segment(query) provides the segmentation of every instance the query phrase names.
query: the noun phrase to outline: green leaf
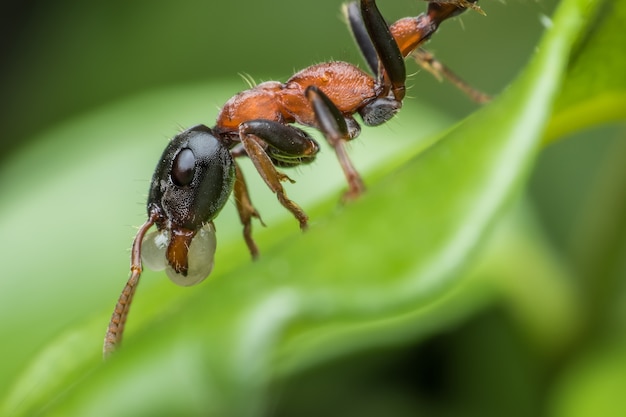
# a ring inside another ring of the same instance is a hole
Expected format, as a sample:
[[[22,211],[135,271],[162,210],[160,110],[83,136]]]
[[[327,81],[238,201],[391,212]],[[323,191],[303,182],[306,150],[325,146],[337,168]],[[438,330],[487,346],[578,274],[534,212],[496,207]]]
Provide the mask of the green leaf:
[[[478,252],[492,225],[519,191],[534,160],[573,45],[597,1],[569,0],[562,4],[533,61],[521,78],[498,99],[449,131],[435,142],[423,141],[406,146],[402,155],[375,155],[385,162],[363,199],[316,220],[307,234],[297,234],[292,220],[290,234],[275,226],[259,239],[268,248],[259,262],[249,263],[239,241],[237,250],[229,245],[239,233],[224,233],[218,223],[221,250],[214,279],[193,290],[150,282],[151,274],[145,274],[132,312],[124,347],[107,363],[99,362],[98,322],[104,333],[108,312],[79,327],[75,325],[48,344],[45,339],[73,323],[66,318],[51,329],[41,330],[27,342],[46,346],[15,379],[2,405],[3,414],[90,415],[258,415],[266,404],[264,394],[273,378],[289,375],[329,357],[422,334],[446,326],[486,304],[490,291],[462,279],[463,272]],[[158,159],[130,141],[128,132],[121,138],[103,138],[93,124],[83,122],[77,124],[94,143],[67,147],[67,160],[81,165],[80,155],[93,154],[82,173],[94,168],[93,161],[116,167],[107,171],[126,182],[130,173],[115,173],[121,161],[139,172],[151,172],[141,161]],[[79,181],[66,188],[16,190],[4,183],[22,204],[34,190],[49,192],[50,201],[69,201],[66,215],[75,220],[77,215],[87,216],[95,223],[110,223],[109,217],[122,218],[122,213],[99,213],[97,198],[112,198],[116,190],[82,188]],[[75,269],[57,271],[51,276],[75,272],[81,280],[44,296],[65,295],[69,310],[84,312],[97,297],[67,296],[85,293],[83,285],[105,286],[90,278],[100,266],[80,262],[85,251],[106,251],[87,230],[77,234],[79,244],[67,248]],[[1,230],[8,230],[46,217],[41,207],[16,212],[9,203],[4,213],[12,213]],[[47,275],[52,258],[34,241],[31,249],[41,257],[41,276]],[[132,113],[157,97],[147,97],[114,110],[118,115]],[[104,150],[107,139],[125,144],[124,155]],[[102,265],[112,281],[123,267]],[[10,357],[25,357],[19,346],[10,348]],[[41,149],[28,162],[45,159],[47,149]],[[159,127],[140,134],[158,138]],[[27,295],[25,283],[12,283]],[[156,121],[169,117],[165,114],[151,114]],[[25,323],[36,324],[39,317],[34,315]],[[131,194],[119,198],[140,200]],[[334,175],[316,178],[320,183]],[[61,227],[57,233],[72,233]],[[79,245],[89,239],[89,248]],[[56,141],[52,149],[65,145]],[[19,373],[14,367],[8,375]],[[75,205],[83,209],[73,213]]]
[[[618,1],[605,1],[596,13],[588,16],[591,25],[590,29],[578,43],[571,57],[567,75],[555,104],[554,115],[546,131],[546,141],[550,142],[586,128],[606,123],[626,120],[626,56],[623,52],[626,41],[626,33],[623,29],[626,24],[626,4]]]
[[[610,417],[622,416],[626,410],[626,401],[623,394],[624,386],[626,386],[626,345],[621,337],[617,340],[605,341],[596,348],[589,352],[563,375],[556,388],[553,402],[551,406],[552,415],[556,417],[566,416],[571,417],[599,415]]]
[[[174,132],[177,125],[191,125],[205,119],[207,104],[224,102],[233,92],[243,87],[241,80],[222,83],[197,84],[162,90],[131,98],[55,128],[36,140],[36,144],[10,159],[0,167],[0,184],[4,197],[0,202],[0,233],[8,243],[1,253],[5,279],[1,281],[0,306],[3,316],[12,318],[0,322],[1,333],[11,335],[9,342],[1,345],[2,357],[12,359],[1,362],[0,392],[4,392],[0,414],[17,415],[40,409],[101,362],[103,330],[128,271],[128,248],[134,234],[133,224],[140,224],[145,216],[145,196],[154,165],[167,141],[164,132]],[[380,172],[387,172],[407,157],[402,155],[409,146],[426,147],[429,136],[450,124],[450,120],[414,100],[404,107],[407,114],[419,114],[420,118],[397,119],[379,134],[354,146],[351,153],[363,171],[385,162]],[[328,214],[327,208],[316,214],[311,206],[321,198],[327,198],[327,206],[336,207],[336,194],[345,184],[340,170],[330,150],[325,148],[315,165],[289,173],[299,182],[289,189],[290,196],[303,205],[314,219]],[[211,291],[207,285],[191,289],[174,286],[164,275],[146,271],[129,325],[128,338],[158,314],[176,309],[179,301],[199,291]],[[281,208],[250,165],[244,166],[255,202],[269,227],[255,231],[264,252],[288,236],[301,236],[298,228]],[[238,265],[250,263],[235,210],[232,204],[224,210],[217,221],[219,242],[217,267],[211,278],[217,281]]]
[[[506,310],[524,336],[525,343],[533,348],[533,352],[541,358],[556,360],[576,342],[582,330],[584,322],[581,295],[577,286],[564,262],[556,253],[541,228],[528,202],[524,200],[524,204],[517,206],[500,221],[471,273],[475,280],[480,279],[491,284],[491,290],[497,292],[500,303],[506,306]]]

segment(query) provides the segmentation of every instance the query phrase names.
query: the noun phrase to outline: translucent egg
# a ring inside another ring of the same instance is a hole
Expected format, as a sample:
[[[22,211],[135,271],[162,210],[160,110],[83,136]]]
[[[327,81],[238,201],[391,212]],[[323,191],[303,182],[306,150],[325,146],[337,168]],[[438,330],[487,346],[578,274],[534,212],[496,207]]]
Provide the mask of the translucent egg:
[[[169,241],[169,234],[167,230],[161,231],[154,231],[147,234],[142,241],[142,248],[141,252],[142,262],[144,266],[151,270],[159,271],[164,270],[167,265],[165,254]]]
[[[215,230],[212,224],[208,223],[201,228],[192,239],[188,253],[188,268],[187,275],[179,274],[169,265],[166,259],[165,254],[169,241],[169,234],[166,230],[162,231],[155,231],[147,234],[142,243],[142,261],[146,267],[152,270],[159,271],[164,269],[171,281],[180,286],[190,286],[195,285],[204,280],[211,273],[214,263],[214,256],[216,248],[216,241]]]
[[[214,256],[216,248],[215,228],[209,223],[203,226],[196,234],[192,240],[188,254],[188,268],[187,275],[179,274],[168,264],[165,269],[166,273],[172,282],[181,286],[191,286],[197,284],[205,279],[209,275],[213,268],[214,264]]]

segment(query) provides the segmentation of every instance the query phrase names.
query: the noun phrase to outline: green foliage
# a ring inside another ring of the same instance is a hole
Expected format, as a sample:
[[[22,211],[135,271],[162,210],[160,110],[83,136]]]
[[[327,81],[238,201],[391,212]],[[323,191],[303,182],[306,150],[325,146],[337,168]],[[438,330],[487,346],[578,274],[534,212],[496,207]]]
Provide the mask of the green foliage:
[[[132,310],[124,346],[108,362],[101,362],[100,347],[112,305],[123,283],[124,264],[105,257],[113,248],[126,248],[133,234],[110,229],[128,214],[128,201],[139,201],[159,151],[153,140],[167,130],[171,107],[188,107],[188,120],[176,121],[187,126],[200,120],[207,95],[222,103],[237,87],[215,84],[157,92],[120,103],[56,129],[0,169],[0,186],[11,199],[0,204],[0,233],[13,245],[4,252],[5,277],[24,277],[22,281],[2,280],[3,335],[12,335],[4,342],[0,408],[3,415],[147,415],[414,415],[419,412],[432,415],[586,415],[581,410],[626,410],[623,397],[624,339],[613,335],[624,329],[623,281],[621,210],[603,211],[607,234],[582,234],[593,248],[604,245],[602,254],[589,255],[586,270],[556,253],[521,196],[544,139],[551,140],[578,129],[625,118],[623,28],[626,4],[611,1],[563,0],[527,69],[500,97],[437,137],[432,134],[448,124],[447,118],[409,102],[398,125],[375,132],[379,143],[353,146],[370,186],[362,200],[336,208],[341,177],[326,148],[326,162],[304,171],[288,195],[305,206],[313,220],[310,231],[301,235],[286,214],[265,217],[270,228],[255,231],[264,254],[258,262],[249,263],[233,212],[227,208],[217,223],[219,245],[215,273],[197,288],[176,288],[159,274],[145,273]],[[384,372],[404,365],[416,365],[402,374],[417,380],[409,394]],[[263,213],[276,211],[272,195],[255,194],[260,183],[252,181],[255,201]],[[606,208],[622,202],[611,198],[624,191],[623,181],[607,181]],[[26,167],[45,167],[49,178],[29,177]],[[10,314],[26,302],[34,307],[18,318]],[[66,150],[61,159],[48,158],[60,147]],[[418,122],[404,119],[417,112],[422,116]],[[141,208],[129,222],[141,223]],[[146,178],[128,187],[129,179]]]
[[[572,52],[566,77],[563,84],[561,93],[555,104],[554,115],[547,130],[547,140],[552,140],[600,123],[614,122],[624,119],[626,111],[626,79],[620,75],[626,73],[626,59],[618,52],[622,45],[623,38],[620,33],[626,18],[626,10],[612,2],[605,2],[589,17],[592,23],[586,35],[580,39]]]

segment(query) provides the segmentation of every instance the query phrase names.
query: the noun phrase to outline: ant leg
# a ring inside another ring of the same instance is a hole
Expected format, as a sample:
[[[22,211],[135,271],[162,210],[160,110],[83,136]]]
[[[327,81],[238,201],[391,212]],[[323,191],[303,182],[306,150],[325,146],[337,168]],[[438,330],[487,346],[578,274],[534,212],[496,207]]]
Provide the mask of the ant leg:
[[[343,15],[347,22],[355,40],[366,62],[373,74],[377,77],[379,76],[378,70],[379,64],[378,56],[375,48],[365,27],[359,6],[356,2],[349,2],[351,3],[344,4],[342,8]]]
[[[255,132],[255,121],[240,123],[239,130],[239,134],[241,142],[248,156],[252,161],[255,167],[266,184],[277,196],[280,203],[296,217],[303,231],[307,228],[308,217],[302,209],[294,202],[288,199],[281,182],[286,181],[294,182],[286,175],[277,171],[271,159],[257,139],[264,139]]]
[[[441,62],[435,58],[433,54],[421,48],[417,48],[413,53],[413,56],[417,63],[424,69],[432,74],[436,79],[441,80],[444,78],[453,85],[459,89],[477,103],[483,104],[488,102],[491,100],[491,96],[471,86]]]
[[[334,148],[348,183],[348,191],[344,194],[344,198],[348,200],[354,199],[364,192],[365,188],[362,179],[350,160],[345,147],[345,142],[351,139],[349,128],[345,118],[333,102],[316,86],[309,86],[304,93],[310,102],[311,102],[320,131],[324,134],[330,145]]]
[[[477,103],[484,103],[490,101],[490,96],[472,87],[439,61],[429,52],[421,48],[416,48],[412,54],[417,63],[432,74],[439,79],[445,78],[462,91]],[[422,19],[431,21],[431,28],[430,33],[424,33],[422,39],[426,40],[432,35],[443,21],[459,15],[469,9],[476,11],[483,15],[485,14],[477,4],[478,0],[429,0],[429,4],[427,14]]]
[[[344,10],[353,33],[359,47],[369,65],[377,76],[377,84],[384,89],[376,99],[361,107],[358,111],[367,126],[377,126],[384,123],[393,117],[401,107],[405,92],[406,70],[403,56],[387,24],[377,8],[374,0],[361,0],[360,8],[354,2],[345,6]],[[390,89],[392,94],[387,94]]]
[[[293,126],[270,120],[262,119],[257,119],[245,122],[248,131],[264,141],[268,146],[265,151],[272,161],[274,165],[281,167],[292,167],[313,162],[319,149],[318,143],[306,132]]]
[[[374,0],[361,0],[360,5],[363,24],[368,34],[372,44],[377,53],[379,61],[379,66],[383,68],[378,71],[379,83],[386,87],[390,88],[394,98],[398,101],[401,101],[405,95],[406,68],[403,56],[388,26],[377,7]]]
[[[234,186],[234,194],[235,202],[241,223],[243,224],[243,233],[244,239],[249,249],[251,255],[253,259],[258,258],[259,251],[257,246],[252,237],[252,218],[258,219],[263,226],[265,226],[258,212],[252,204],[249,195],[247,186],[243,174],[239,166],[235,161],[235,170],[236,174]]]

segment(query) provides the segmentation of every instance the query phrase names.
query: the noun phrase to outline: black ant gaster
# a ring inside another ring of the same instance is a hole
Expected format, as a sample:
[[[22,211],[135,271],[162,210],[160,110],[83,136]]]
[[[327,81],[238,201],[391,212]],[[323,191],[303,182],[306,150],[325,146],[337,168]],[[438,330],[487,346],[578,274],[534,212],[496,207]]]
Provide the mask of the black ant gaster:
[[[319,130],[334,149],[347,180],[346,199],[354,199],[364,191],[364,184],[347,155],[345,143],[359,135],[360,127],[354,117],[357,112],[366,126],[377,126],[390,120],[400,109],[405,95],[406,73],[404,59],[412,53],[424,67],[448,78],[476,100],[483,101],[484,96],[464,84],[421,47],[436,31],[442,22],[471,8],[480,11],[475,0],[428,0],[428,11],[416,17],[403,18],[388,26],[373,0],[361,0],[344,6],[344,12],[355,39],[373,75],[367,73],[352,64],[336,61],[317,64],[301,70],[285,82],[265,82],[232,97],[220,110],[214,128],[197,125],[175,136],[166,147],[153,175],[147,203],[148,220],[139,228],[131,249],[131,275],[115,307],[104,341],[105,356],[111,353],[121,341],[128,311],[142,271],[142,258],[148,267],[165,268],[172,280],[181,285],[192,285],[204,279],[211,271],[215,246],[213,222],[232,192],[243,228],[243,235],[253,259],[258,256],[258,250],[251,234],[251,220],[260,218],[250,199],[245,181],[236,159],[244,156],[249,158],[266,184],[276,195],[280,203],[295,216],[302,230],[307,227],[307,216],[301,208],[287,197],[281,183],[289,178],[276,168],[292,167],[313,162],[320,146],[309,134],[293,124],[309,126]],[[147,233],[154,224],[158,232]]]

